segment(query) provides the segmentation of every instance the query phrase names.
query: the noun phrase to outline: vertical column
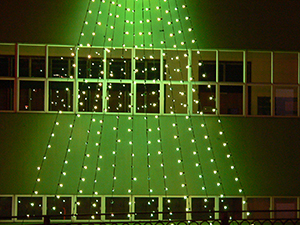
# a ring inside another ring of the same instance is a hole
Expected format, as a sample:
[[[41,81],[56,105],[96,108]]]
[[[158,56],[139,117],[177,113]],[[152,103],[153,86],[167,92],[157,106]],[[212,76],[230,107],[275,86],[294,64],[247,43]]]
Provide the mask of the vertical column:
[[[216,54],[216,88],[215,86],[216,91],[215,96],[216,94],[216,101],[215,105],[216,103],[217,113],[219,116],[220,112],[220,92],[219,77],[219,52],[217,49]]]
[[[247,58],[246,51],[243,51],[243,116],[246,116],[248,111],[247,108],[248,110],[248,103],[247,99],[248,93],[248,89],[246,85],[247,83]]]
[[[130,96],[131,101],[131,105],[132,107],[130,111],[134,114],[136,113],[136,103],[135,105],[136,99],[136,92],[137,94],[136,87],[135,76],[136,64],[135,60],[136,54],[136,48],[134,48],[132,49],[131,64],[131,69],[132,67],[131,74],[131,98]]]

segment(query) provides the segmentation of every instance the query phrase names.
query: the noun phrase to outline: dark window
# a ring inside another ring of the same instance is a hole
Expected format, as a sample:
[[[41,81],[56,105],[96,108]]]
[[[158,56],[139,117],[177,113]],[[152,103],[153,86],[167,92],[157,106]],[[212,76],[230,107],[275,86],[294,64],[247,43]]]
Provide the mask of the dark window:
[[[221,212],[220,215],[220,219],[242,219],[242,198],[221,198],[223,199],[219,199],[219,211]]]
[[[103,79],[103,59],[93,59],[79,58],[78,61],[78,77],[81,78],[92,78]]]
[[[215,199],[213,198],[192,198],[192,219],[195,220],[203,220],[214,219],[214,212],[211,211],[214,211],[215,201],[214,203]]]
[[[0,56],[0,77],[14,77],[14,66],[15,58],[12,56]]]
[[[163,219],[180,220],[186,220],[186,199],[182,198],[163,198]]]
[[[71,215],[71,197],[61,197],[61,195],[58,199],[58,197],[47,197],[47,215],[52,215],[56,217],[51,217],[51,219],[66,220],[72,219],[71,218],[71,217],[66,215]]]
[[[215,105],[215,85],[210,85],[209,87],[206,85],[196,85],[198,86],[193,86],[193,105],[194,105],[193,109],[193,113],[198,113],[202,111],[203,113],[208,114],[214,114],[216,106]]]
[[[78,197],[77,200],[77,212],[79,215],[78,217],[77,215],[77,219],[81,220],[86,219],[101,219],[101,215],[98,214],[101,214],[101,198],[95,197]],[[85,213],[85,216],[79,216],[82,215],[84,215]]]
[[[199,81],[216,81],[216,62],[214,61],[203,61],[199,62]]]
[[[19,110],[34,111],[43,111],[44,109],[44,82],[32,81],[21,81],[20,84],[20,93]]]
[[[1,98],[0,105],[0,110],[13,110],[14,94],[14,81],[6,80],[0,80],[0,100]]]
[[[137,61],[136,62],[136,74],[135,72],[136,79],[149,80],[159,80],[160,78],[160,60],[142,59]]]
[[[127,197],[106,197],[106,212],[104,212],[110,215],[106,215],[105,218],[108,220],[119,220],[117,219],[127,220],[129,219],[128,215],[129,211],[129,198]]]
[[[295,97],[275,97],[275,115],[284,116],[297,116],[297,98]]]
[[[42,216],[42,197],[18,197],[17,210],[17,215],[23,217],[21,218],[17,218],[20,220],[40,220],[42,219],[41,214]]]
[[[109,96],[108,103],[108,111],[111,112],[130,112],[131,96],[130,97],[131,85],[129,84],[125,84],[111,83],[113,84],[108,84],[108,98]]]
[[[108,64],[107,77],[109,79],[130,79],[131,77],[131,60],[129,59],[108,59],[108,61],[107,66]]]
[[[243,112],[243,87],[241,86],[221,86],[220,91],[220,110],[221,114],[242,114]]]
[[[268,198],[248,198],[247,201],[247,209],[249,213],[248,218],[249,219],[269,219],[270,217],[270,212],[256,212],[261,210],[261,211],[265,210],[266,211],[270,210],[270,199]]]
[[[279,211],[275,212],[275,218],[278,219],[296,219],[297,217],[297,211],[296,213],[297,207],[297,198],[275,198],[274,201],[274,210],[278,210]]]
[[[74,69],[73,65],[74,63],[74,59],[69,57],[50,57],[49,60],[49,77],[65,78],[69,78],[73,76],[74,74]]]
[[[45,58],[43,57],[20,57],[19,60],[19,77],[45,77]]]
[[[145,84],[146,85],[140,84],[137,85],[136,102],[136,111],[140,113],[158,113],[159,111],[159,85]]]
[[[96,112],[101,112],[102,110],[102,83],[79,83],[79,88],[78,92],[79,96],[78,95],[79,103],[78,101],[79,107],[79,111],[84,111],[91,112],[95,111]]]
[[[49,110],[52,111],[72,111],[73,109],[73,83],[71,82],[50,82],[49,89]]]
[[[12,219],[8,217],[11,217],[12,215],[12,197],[0,197],[0,217],[7,217],[7,218],[3,218],[0,220],[10,220]]]
[[[158,198],[141,197],[137,197],[136,199],[135,197],[135,219],[158,219]]]

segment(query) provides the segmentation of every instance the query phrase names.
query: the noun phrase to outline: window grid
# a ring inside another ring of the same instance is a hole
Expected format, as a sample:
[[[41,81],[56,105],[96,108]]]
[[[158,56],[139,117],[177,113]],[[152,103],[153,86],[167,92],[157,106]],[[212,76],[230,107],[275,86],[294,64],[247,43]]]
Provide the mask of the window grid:
[[[130,203],[129,208],[129,214],[134,212],[135,206],[135,198],[154,198],[158,200],[158,206],[157,208],[159,212],[163,212],[163,203],[165,198],[171,199],[174,198],[183,198],[186,202],[186,207],[191,211],[197,211],[197,208],[192,208],[193,204],[192,203],[193,199],[207,199],[211,200],[214,199],[214,210],[226,212],[227,209],[220,209],[220,200],[225,199],[241,199],[242,205],[241,210],[246,211],[248,210],[250,212],[245,212],[241,214],[243,219],[247,219],[252,210],[257,210],[252,208],[250,209],[247,204],[243,204],[245,197],[237,196],[228,196],[225,198],[221,198],[218,196],[197,196],[193,195],[185,199],[184,196],[170,196],[168,197],[160,195],[150,196],[152,197],[141,195],[119,195],[114,197],[128,198]],[[48,199],[55,197],[56,196],[50,195],[38,195],[34,196],[28,195],[0,195],[0,198],[11,198],[11,202],[10,207],[11,216],[19,216],[18,211],[19,200],[23,198],[28,200],[26,204],[30,207],[29,205],[35,199],[41,199],[41,206],[34,205],[33,207],[40,207],[42,215],[47,215],[47,207]],[[103,195],[84,195],[80,196],[76,195],[61,195],[60,198],[70,199],[70,210],[71,214],[77,214],[77,199],[81,197],[95,198],[99,199],[101,214],[106,214],[106,208],[105,206],[107,198],[111,198],[111,196]],[[279,202],[285,201],[286,202],[290,200],[293,202],[296,202],[296,210],[300,210],[299,206],[300,196],[250,196],[246,198],[257,199],[269,199],[270,219],[276,218],[275,213],[271,211],[276,209],[275,200]],[[87,219],[73,217],[62,219],[53,219],[57,222],[73,221],[71,222],[79,221],[92,220],[91,218]],[[1,220],[1,222],[6,222],[10,221],[15,222],[19,222],[23,219],[12,218],[14,219]],[[112,219],[105,219],[105,215],[102,215],[100,219],[93,219],[93,221],[109,221]],[[31,219],[30,217],[25,221],[30,222],[36,222],[43,221],[40,219]],[[186,213],[185,217],[187,221],[192,219],[192,213]],[[214,212],[214,219],[222,219],[218,212]],[[136,221],[139,220],[134,218],[134,214],[131,215],[128,221]],[[164,215],[160,214],[159,213],[158,220],[162,220]],[[296,218],[299,218],[299,212],[295,213]],[[231,211],[229,207],[227,210]]]
[[[271,79],[269,83],[247,83],[247,51],[234,51],[216,50],[216,81],[196,81],[192,80],[193,75],[192,66],[192,57],[194,50],[188,50],[188,59],[187,80],[182,82],[180,81],[172,81],[172,85],[187,85],[187,113],[193,113],[193,100],[192,87],[196,85],[216,85],[216,104],[217,112],[220,113],[221,102],[220,97],[222,87],[227,86],[241,86],[243,90],[242,97],[242,112],[238,116],[249,116],[253,117],[262,115],[250,115],[248,109],[250,105],[249,98],[249,87],[267,86],[271,86],[270,109],[270,117],[281,117],[293,117],[300,116],[300,53],[297,53],[298,59],[298,84],[288,84],[274,83],[274,53],[282,53],[280,52],[271,52],[251,51],[251,53],[271,53],[271,62],[270,69]],[[130,97],[132,106],[135,106],[137,87],[138,84],[159,84],[160,89],[159,114],[170,115],[170,113],[166,113],[164,109],[165,98],[164,87],[171,82],[164,79],[164,61],[163,50],[160,50],[160,80],[155,82],[150,80],[136,80],[134,71],[135,67],[135,53],[136,49],[132,49],[131,62],[132,70],[131,68],[132,79],[125,80],[109,79],[104,75],[102,79],[82,78],[78,78],[78,70],[75,69],[74,74],[74,78],[57,78],[49,77],[49,48],[53,47],[70,48],[74,48],[74,46],[39,45],[15,44],[15,77],[1,77],[0,81],[9,80],[14,80],[14,110],[2,110],[6,112],[25,112],[20,109],[20,81],[45,81],[44,94],[44,110],[40,111],[24,111],[27,112],[49,112],[49,83],[54,81],[61,82],[69,82],[73,84],[73,110],[70,112],[78,112],[78,90],[79,82],[98,82],[103,84],[102,99],[102,113],[115,114],[115,112],[107,112],[108,103],[106,97],[107,83],[126,83],[131,84],[131,93],[134,93]],[[45,77],[37,77],[33,78],[27,77],[19,77],[19,70],[20,46],[45,46],[45,56],[46,60],[45,67]],[[226,52],[242,53],[243,57],[243,82],[219,82],[219,53]],[[276,89],[279,87],[285,87],[290,89],[295,88],[296,107],[297,107],[295,115],[276,115],[275,107]],[[106,50],[103,50],[104,61],[103,70],[106,75],[107,72]],[[76,53],[74,58],[76,66],[78,63],[78,49],[76,48]],[[128,114],[136,113],[136,107],[132,107]],[[220,115],[233,116],[237,116],[237,115],[223,113]],[[71,113],[66,111],[63,113]],[[207,50],[198,50],[203,51],[209,51]]]

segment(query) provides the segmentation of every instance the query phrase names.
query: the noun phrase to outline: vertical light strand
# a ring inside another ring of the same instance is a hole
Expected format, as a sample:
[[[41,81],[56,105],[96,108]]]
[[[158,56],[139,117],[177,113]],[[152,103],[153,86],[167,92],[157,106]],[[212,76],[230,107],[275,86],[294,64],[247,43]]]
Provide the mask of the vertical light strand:
[[[33,188],[32,194],[38,195],[37,194],[39,193],[37,189],[36,189],[38,184],[41,180],[40,176],[43,168],[43,166],[47,157],[48,150],[51,148],[51,143],[52,139],[55,135],[54,131],[56,126],[60,125],[59,124],[58,120],[58,116],[60,112],[58,111],[55,117],[53,125],[48,140],[43,156],[42,160],[40,164],[41,165],[37,167],[38,172],[36,178]]]
[[[73,138],[73,134],[76,121],[76,118],[81,116],[78,114],[74,114],[73,120],[71,124],[69,126],[71,130],[70,129],[70,134],[68,140],[67,146],[66,148],[64,157],[60,173],[59,178],[58,180],[56,189],[55,194],[56,197],[59,198],[58,194],[58,190],[59,188],[63,188],[64,185],[63,184],[61,181],[63,176],[66,176],[67,174],[65,170],[66,165],[68,164],[68,160],[67,159],[68,155],[71,151],[70,145]]]
[[[82,36],[84,36],[84,28],[86,24],[86,20],[89,13],[89,9],[92,1],[93,2],[95,1],[91,0],[90,0],[88,4],[86,12],[83,23],[81,29],[77,44],[77,46],[83,45],[81,44],[80,44]]]

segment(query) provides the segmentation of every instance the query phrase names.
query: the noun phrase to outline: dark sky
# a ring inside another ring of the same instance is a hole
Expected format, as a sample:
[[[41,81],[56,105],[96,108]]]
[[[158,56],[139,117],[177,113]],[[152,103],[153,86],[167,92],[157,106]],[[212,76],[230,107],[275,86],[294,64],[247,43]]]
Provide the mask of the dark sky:
[[[253,49],[272,50],[293,50],[300,51],[300,20],[299,16],[300,8],[300,0],[187,0],[193,22],[198,35],[200,47],[207,48]],[[0,42],[41,43],[76,44],[78,39],[88,2],[88,0],[0,0]]]

